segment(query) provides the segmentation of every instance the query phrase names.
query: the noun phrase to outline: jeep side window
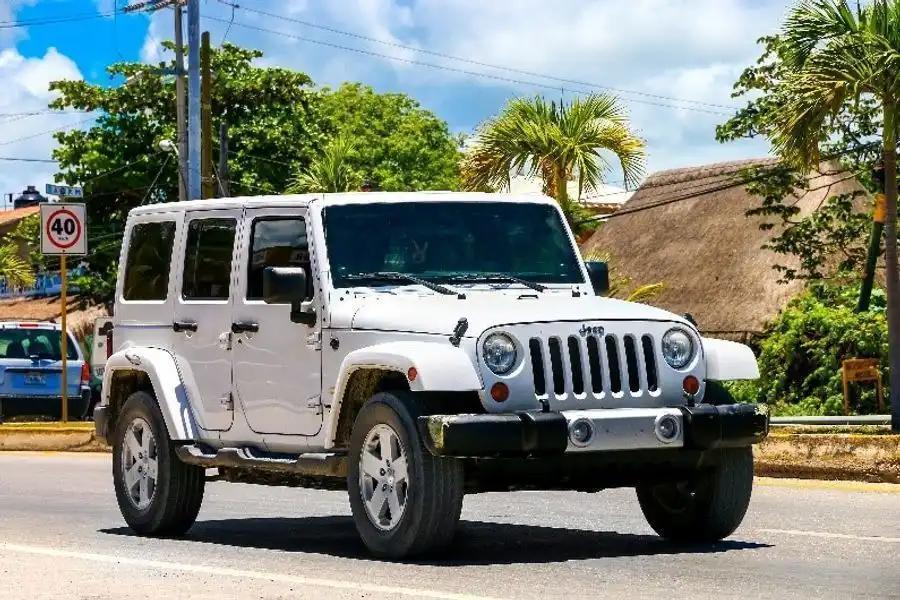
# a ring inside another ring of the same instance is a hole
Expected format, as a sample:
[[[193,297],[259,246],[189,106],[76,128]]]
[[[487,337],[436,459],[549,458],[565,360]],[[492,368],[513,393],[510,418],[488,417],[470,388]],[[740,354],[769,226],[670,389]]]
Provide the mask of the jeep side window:
[[[230,294],[231,269],[236,225],[236,220],[231,218],[212,218],[208,219],[194,219],[189,223],[182,280],[182,297],[187,300],[227,300]]]
[[[170,265],[174,240],[175,225],[173,221],[139,223],[133,226],[131,231],[123,285],[123,296],[125,300],[165,300],[167,296]]]
[[[309,290],[313,289],[312,285],[309,249],[304,218],[260,218],[253,222],[247,281],[247,300],[259,300],[263,298],[263,272],[266,267],[302,267],[306,270]]]

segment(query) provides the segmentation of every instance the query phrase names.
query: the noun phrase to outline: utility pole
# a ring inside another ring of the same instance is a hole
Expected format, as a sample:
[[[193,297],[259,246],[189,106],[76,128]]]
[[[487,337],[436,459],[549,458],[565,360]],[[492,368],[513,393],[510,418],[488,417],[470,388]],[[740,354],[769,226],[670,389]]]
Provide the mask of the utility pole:
[[[202,197],[201,182],[201,101],[200,62],[200,15],[199,0],[187,0],[188,32],[188,146],[188,191],[189,199],[198,199]]]
[[[215,185],[212,173],[212,137],[211,82],[210,47],[210,33],[206,30],[202,34],[201,57],[201,132],[202,139],[201,160],[202,194],[203,198],[215,198]]]
[[[228,168],[228,163],[227,159],[229,151],[228,147],[227,126],[223,118],[220,123],[219,134],[219,153],[218,176],[217,178],[220,197],[230,197],[230,186]]]
[[[174,16],[176,99],[177,138],[176,143],[178,151],[179,175],[179,201],[184,201],[188,199],[188,172],[187,168],[188,148],[188,142],[186,133],[185,76],[183,53],[183,12],[181,3],[177,1],[174,7]]]

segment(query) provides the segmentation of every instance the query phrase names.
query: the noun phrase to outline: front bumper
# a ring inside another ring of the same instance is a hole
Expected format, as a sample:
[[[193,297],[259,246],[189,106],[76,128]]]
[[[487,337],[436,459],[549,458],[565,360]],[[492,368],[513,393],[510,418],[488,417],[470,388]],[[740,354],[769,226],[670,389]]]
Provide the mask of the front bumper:
[[[418,418],[420,430],[427,447],[436,456],[481,457],[615,452],[633,450],[674,449],[706,450],[715,448],[747,446],[763,440],[768,432],[768,415],[756,405],[734,403],[733,405],[640,409],[599,409],[552,412],[528,412],[497,414],[433,415]],[[577,423],[592,430],[590,439],[576,444],[570,432]],[[671,435],[664,435],[660,428],[664,420]],[[673,422],[676,430],[671,434]]]

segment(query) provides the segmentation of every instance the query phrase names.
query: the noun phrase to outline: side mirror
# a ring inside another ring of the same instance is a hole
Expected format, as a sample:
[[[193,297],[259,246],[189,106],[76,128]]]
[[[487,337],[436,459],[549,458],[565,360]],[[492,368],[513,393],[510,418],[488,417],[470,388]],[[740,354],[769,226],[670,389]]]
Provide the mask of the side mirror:
[[[605,295],[610,290],[609,272],[607,263],[596,261],[590,261],[585,263],[590,281],[594,290],[595,295],[600,296]]]
[[[299,323],[303,323],[312,326],[317,319],[312,304],[308,301],[307,288],[307,277],[304,269],[295,267],[266,267],[263,274],[263,298],[266,304],[291,304],[291,321]]]

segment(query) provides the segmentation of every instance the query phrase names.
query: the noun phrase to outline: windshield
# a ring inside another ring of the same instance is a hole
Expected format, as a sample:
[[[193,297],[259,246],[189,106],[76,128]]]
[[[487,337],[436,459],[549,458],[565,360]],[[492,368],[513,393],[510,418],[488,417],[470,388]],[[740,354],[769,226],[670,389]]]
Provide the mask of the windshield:
[[[61,334],[59,330],[20,328],[22,329],[0,329],[0,359],[27,359],[33,357],[57,361],[61,359]],[[72,360],[77,359],[77,351],[75,343],[70,337],[68,341],[67,354],[68,358]]]
[[[564,284],[583,283],[579,262],[558,212],[553,206],[543,204],[498,202],[410,202],[355,205],[339,205],[327,207],[324,212],[325,230],[333,281],[336,287],[360,286],[360,279],[354,275],[373,273],[403,273],[443,283],[475,281],[479,275],[510,275],[529,281]],[[397,281],[385,280],[371,280],[371,285],[397,285]]]

